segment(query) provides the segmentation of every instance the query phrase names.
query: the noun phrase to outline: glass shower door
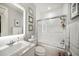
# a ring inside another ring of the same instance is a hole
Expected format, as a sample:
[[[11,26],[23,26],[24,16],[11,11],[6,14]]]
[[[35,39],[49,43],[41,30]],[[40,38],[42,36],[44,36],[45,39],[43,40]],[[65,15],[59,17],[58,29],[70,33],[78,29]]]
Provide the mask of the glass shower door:
[[[61,39],[62,41],[64,37],[63,30],[63,29],[61,25],[61,21],[60,18],[55,18],[57,19],[51,19],[38,21],[38,42],[45,43],[45,44],[57,47],[61,47],[60,46]]]

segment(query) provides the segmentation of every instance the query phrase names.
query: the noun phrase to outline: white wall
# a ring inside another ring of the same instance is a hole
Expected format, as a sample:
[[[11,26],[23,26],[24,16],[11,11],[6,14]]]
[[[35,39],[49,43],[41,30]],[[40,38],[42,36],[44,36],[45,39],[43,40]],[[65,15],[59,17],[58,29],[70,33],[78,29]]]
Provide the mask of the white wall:
[[[44,12],[41,13],[39,12],[40,10],[39,11],[37,7],[36,12],[36,20],[42,19],[45,18],[49,18],[61,15],[63,15],[62,10],[62,8],[58,8],[58,9],[51,10]]]
[[[65,4],[63,10],[64,10],[63,14],[65,12],[66,15],[67,13],[67,21],[66,19],[67,24],[66,31],[66,35],[65,39],[66,41],[66,45],[68,45],[69,39],[70,37],[70,50],[72,53],[72,55],[77,55],[75,56],[79,55],[79,16],[76,18],[72,20],[70,17],[70,4]],[[66,12],[66,10],[67,10],[67,11]]]
[[[77,21],[69,25],[70,31],[70,50],[72,51],[73,55],[79,55],[79,21]],[[75,20],[75,19],[74,18],[74,20]]]
[[[25,26],[26,24],[25,28],[25,32],[26,30],[25,35],[25,40],[29,39],[31,36],[32,35],[34,35],[35,40],[36,38],[36,28],[35,30],[36,26],[36,8],[34,4],[32,3],[25,3],[27,4],[23,3],[20,5],[24,6],[24,7],[26,11],[26,17],[25,24],[26,22]],[[33,18],[33,31],[28,31],[28,30],[29,26],[28,28],[29,22],[28,21],[29,17],[28,19],[29,13],[29,8],[31,8],[33,12],[33,16],[32,14]]]

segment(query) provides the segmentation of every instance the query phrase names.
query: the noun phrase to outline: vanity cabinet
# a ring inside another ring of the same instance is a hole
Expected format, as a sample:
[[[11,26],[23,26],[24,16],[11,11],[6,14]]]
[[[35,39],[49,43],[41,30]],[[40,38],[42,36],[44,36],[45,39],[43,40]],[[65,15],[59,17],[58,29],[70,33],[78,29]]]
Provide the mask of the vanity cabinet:
[[[27,51],[23,54],[21,55],[24,56],[34,56],[34,51],[35,47],[33,47]]]
[[[34,56],[34,54],[35,44],[31,44],[27,46],[17,50],[17,51],[10,55],[13,56]]]

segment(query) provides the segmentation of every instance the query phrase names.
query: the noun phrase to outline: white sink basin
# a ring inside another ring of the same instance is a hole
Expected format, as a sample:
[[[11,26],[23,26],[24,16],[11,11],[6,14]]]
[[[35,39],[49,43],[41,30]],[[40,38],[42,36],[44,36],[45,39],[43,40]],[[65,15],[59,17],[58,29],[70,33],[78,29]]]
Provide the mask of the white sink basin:
[[[5,49],[9,47],[8,45],[0,45],[0,51]]]
[[[15,53],[19,50],[25,47],[30,45],[30,43],[28,42],[22,41],[18,41],[20,42],[14,43],[14,44],[10,46],[5,48],[5,49],[0,50],[0,56],[9,56]]]

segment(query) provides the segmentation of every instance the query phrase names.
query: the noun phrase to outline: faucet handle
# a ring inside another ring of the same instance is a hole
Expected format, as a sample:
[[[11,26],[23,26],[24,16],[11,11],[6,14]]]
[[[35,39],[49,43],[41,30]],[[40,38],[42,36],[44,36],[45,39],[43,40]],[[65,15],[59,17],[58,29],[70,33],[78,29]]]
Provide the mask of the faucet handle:
[[[9,44],[13,43],[12,42],[11,40]]]
[[[21,38],[17,37],[17,41],[21,40],[19,39]]]
[[[65,42],[63,39],[60,43],[60,44],[64,44]]]
[[[11,39],[10,44],[13,44],[15,42],[12,40]]]

